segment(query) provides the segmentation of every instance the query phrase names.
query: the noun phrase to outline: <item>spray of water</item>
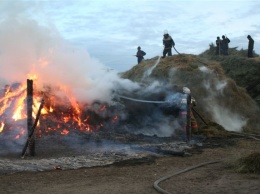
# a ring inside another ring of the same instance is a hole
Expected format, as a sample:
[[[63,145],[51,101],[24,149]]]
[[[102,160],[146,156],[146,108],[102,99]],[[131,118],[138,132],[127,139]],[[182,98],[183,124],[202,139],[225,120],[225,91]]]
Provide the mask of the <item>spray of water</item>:
[[[153,71],[156,66],[157,66],[160,61],[161,56],[159,56],[157,60],[153,66],[148,69],[143,73],[142,80],[148,79],[146,78],[149,77]]]

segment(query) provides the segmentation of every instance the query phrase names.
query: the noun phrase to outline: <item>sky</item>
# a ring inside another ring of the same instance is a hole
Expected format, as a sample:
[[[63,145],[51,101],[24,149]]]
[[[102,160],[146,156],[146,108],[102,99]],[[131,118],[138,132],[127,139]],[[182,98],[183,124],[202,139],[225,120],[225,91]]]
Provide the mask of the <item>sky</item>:
[[[246,38],[249,33],[255,41],[255,53],[260,53],[260,0],[220,0],[216,1],[208,0],[130,0],[31,0],[0,0],[0,24],[4,22],[8,17],[21,18],[27,18],[38,25],[47,27],[49,31],[59,35],[58,37],[64,40],[74,48],[72,52],[77,52],[78,49],[86,51],[90,57],[105,65],[108,69],[112,69],[119,72],[127,71],[137,64],[137,58],[132,55],[136,55],[138,45],[147,53],[145,59],[153,58],[162,54],[163,47],[162,42],[163,34],[164,30],[168,30],[175,42],[175,47],[180,53],[193,54],[199,54],[209,48],[209,44],[215,43],[216,37],[225,35],[231,40],[229,47],[238,47],[238,49],[247,49],[248,40]],[[173,49],[173,55],[177,53]]]

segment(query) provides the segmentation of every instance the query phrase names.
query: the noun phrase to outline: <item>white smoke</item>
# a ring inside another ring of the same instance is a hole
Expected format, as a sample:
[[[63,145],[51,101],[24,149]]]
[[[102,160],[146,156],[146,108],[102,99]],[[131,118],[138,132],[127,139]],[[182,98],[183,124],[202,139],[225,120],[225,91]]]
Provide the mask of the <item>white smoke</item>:
[[[139,85],[128,80],[120,78],[117,72],[109,70],[110,68],[101,63],[90,55],[86,50],[75,47],[69,44],[61,35],[53,23],[48,20],[43,22],[32,18],[34,11],[40,11],[40,9],[34,10],[31,9],[33,2],[23,1],[11,1],[1,2],[0,13],[0,69],[0,85],[19,83],[26,83],[26,79],[32,79],[32,76],[36,74],[37,78],[34,82],[37,89],[42,89],[44,85],[50,86],[56,90],[57,86],[66,89],[66,94],[59,90],[53,91],[58,96],[64,96],[68,93],[75,97],[78,102],[83,103],[90,103],[97,100],[109,103],[113,97],[113,91],[120,88],[130,91],[139,87]],[[26,139],[26,132],[19,140],[14,141],[17,131],[15,130],[6,131],[1,137],[0,147],[4,147],[4,151],[0,150],[0,154],[7,153],[11,150],[17,152],[21,152],[21,147]],[[28,15],[29,10],[32,14]]]
[[[162,120],[162,121],[154,123],[155,124],[151,127],[152,126],[145,126],[140,129],[137,130],[133,133],[137,134],[141,133],[141,134],[149,136],[153,136],[155,135],[159,137],[170,137],[174,135],[175,131],[176,128],[180,128],[180,126],[176,119],[170,118],[166,118]]]
[[[214,72],[205,66],[200,66],[199,69],[201,71],[204,73],[209,74],[207,73],[211,73]]]
[[[149,85],[145,88],[144,88],[143,92],[145,93],[149,93],[154,92],[161,88],[162,87],[164,87],[163,83],[159,81],[156,80],[154,81]]]
[[[94,100],[110,101],[111,95],[111,91],[114,87],[119,85],[129,90],[136,88],[138,85],[129,81],[123,80],[119,77],[116,71],[109,71],[107,67],[96,59],[92,58],[86,50],[73,47],[64,40],[53,25],[42,25],[37,21],[32,19],[24,14],[26,6],[19,1],[14,8],[7,6],[11,10],[5,10],[4,20],[0,21],[0,69],[1,67],[0,78],[2,83],[23,82],[27,80],[29,75],[37,74],[37,85],[40,86],[44,85],[63,86],[70,89],[72,94],[80,101],[90,102]]]
[[[211,107],[211,108],[213,115],[214,120],[219,124],[223,126],[226,130],[231,131],[235,131],[240,132],[242,127],[246,125],[247,123],[247,119],[246,119],[239,115],[240,114],[232,113],[231,111],[224,107],[221,107],[216,104],[215,105]]]
[[[246,125],[247,123],[247,119],[242,117],[240,114],[233,111],[228,107],[222,104],[218,103],[218,98],[223,97],[223,91],[226,87],[227,85],[227,81],[218,79],[217,78],[213,71],[204,66],[203,66],[199,69],[205,74],[210,76],[205,76],[209,78],[210,79],[205,79],[204,82],[204,87],[206,88],[208,95],[204,100],[208,111],[212,114],[214,121],[223,126],[226,130],[235,131],[242,131],[242,127]]]

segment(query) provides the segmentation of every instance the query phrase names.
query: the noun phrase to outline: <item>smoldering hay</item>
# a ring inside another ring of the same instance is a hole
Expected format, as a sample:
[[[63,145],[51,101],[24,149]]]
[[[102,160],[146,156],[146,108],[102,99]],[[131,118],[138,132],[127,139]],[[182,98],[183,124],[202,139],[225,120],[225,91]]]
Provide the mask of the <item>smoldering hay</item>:
[[[155,82],[162,82],[161,86],[168,84],[175,85],[179,87],[188,86],[191,90],[192,96],[194,96],[197,102],[197,106],[196,108],[206,120],[215,122],[223,126],[226,130],[233,131],[254,130],[259,132],[260,126],[258,116],[260,112],[259,106],[257,104],[248,94],[245,89],[238,86],[234,80],[225,75],[223,68],[217,62],[206,59],[199,59],[198,61],[198,56],[194,55],[184,54],[180,55],[176,54],[171,57],[167,57],[161,60],[153,70],[149,77],[144,80],[143,77],[146,71],[153,67],[157,60],[157,57],[142,62],[123,74],[122,77],[144,84]],[[206,60],[207,65],[200,63],[201,60]],[[203,123],[198,117],[197,120],[202,127]]]

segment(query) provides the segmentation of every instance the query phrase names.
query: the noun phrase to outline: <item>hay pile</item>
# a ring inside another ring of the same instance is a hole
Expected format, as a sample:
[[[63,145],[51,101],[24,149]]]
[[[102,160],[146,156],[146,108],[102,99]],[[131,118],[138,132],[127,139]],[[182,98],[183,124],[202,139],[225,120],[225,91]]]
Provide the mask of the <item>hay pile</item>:
[[[180,55],[175,55],[159,60],[159,57],[155,57],[144,61],[131,69],[121,74],[122,77],[148,86],[155,82],[161,82],[162,87],[167,84],[180,87],[186,86],[190,88],[193,95],[197,101],[196,109],[207,122],[214,122],[224,127],[226,130],[235,131],[253,132],[258,133],[260,132],[260,123],[259,119],[260,109],[256,102],[248,93],[246,89],[237,85],[235,81],[226,74],[220,62],[211,59],[206,57],[194,55],[182,54]],[[230,64],[235,56],[226,56],[226,58],[230,60]],[[203,125],[198,117],[197,119],[201,125]],[[243,59],[246,60],[253,60],[251,59]]]
[[[249,173],[260,174],[260,153],[258,152],[254,152],[246,156],[244,156],[236,160],[229,164],[231,168],[233,168],[236,172],[243,173]]]
[[[249,95],[255,99],[260,99],[260,58],[258,54],[254,53],[254,58],[247,59],[247,50],[238,50],[235,48],[230,48],[229,51],[229,56],[217,56],[215,53],[216,47],[212,44],[211,44],[209,49],[200,54],[199,56],[207,59],[216,61],[221,65],[225,72],[225,74],[235,80],[236,84],[243,87],[247,89]]]

